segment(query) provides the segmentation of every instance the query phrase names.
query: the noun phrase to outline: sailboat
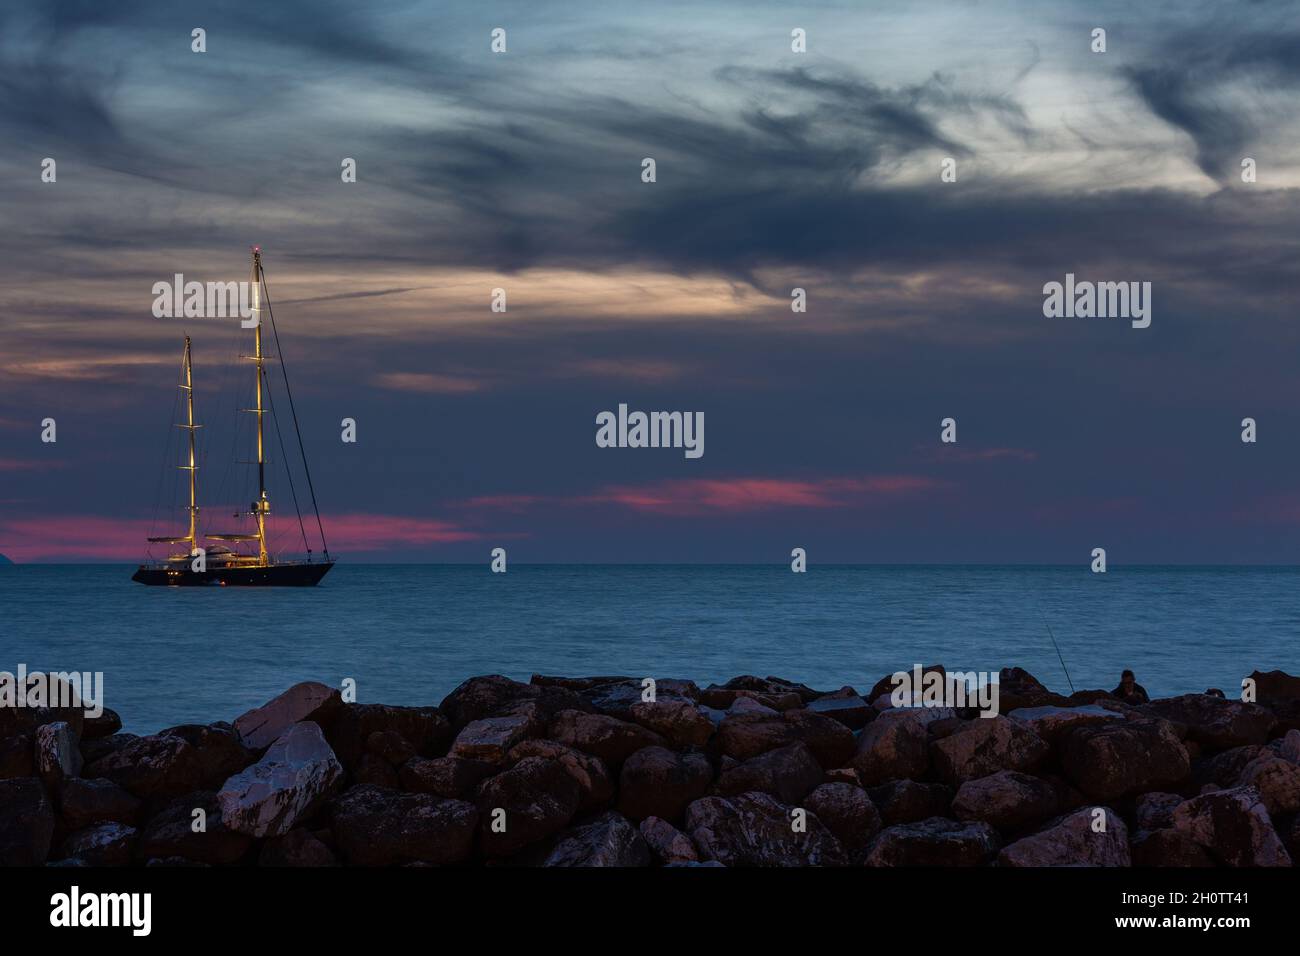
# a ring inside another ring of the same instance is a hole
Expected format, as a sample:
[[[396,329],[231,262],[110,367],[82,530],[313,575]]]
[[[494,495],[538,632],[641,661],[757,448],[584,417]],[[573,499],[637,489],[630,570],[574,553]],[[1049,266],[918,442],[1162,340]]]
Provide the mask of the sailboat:
[[[242,516],[256,518],[256,532],[204,534],[203,539],[219,542],[207,548],[199,547],[199,516],[196,450],[196,431],[203,426],[194,421],[192,352],[190,338],[185,335],[182,368],[186,422],[176,426],[185,429],[188,437],[188,457],[179,468],[188,473],[188,530],[187,534],[147,538],[150,543],[189,546],[163,560],[141,564],[131,580],[148,585],[179,586],[315,586],[333,566],[329,553],[293,405],[286,374],[284,381],[320,535],[324,560],[314,560],[309,546],[306,560],[278,560],[267,548],[267,520],[272,511],[266,484],[264,416],[274,410],[263,402],[270,399],[263,347],[262,301],[266,290],[259,246],[252,249],[251,301],[254,316],[254,354],[246,357],[254,361],[256,376],[256,407],[243,410],[256,415],[257,495]],[[265,300],[278,354],[279,340],[268,295]],[[305,544],[307,535],[300,510],[297,515]],[[248,554],[238,551],[230,545],[248,545]],[[284,356],[279,355],[282,371]],[[256,554],[250,549],[255,541]],[[297,493],[293,495],[297,511]]]

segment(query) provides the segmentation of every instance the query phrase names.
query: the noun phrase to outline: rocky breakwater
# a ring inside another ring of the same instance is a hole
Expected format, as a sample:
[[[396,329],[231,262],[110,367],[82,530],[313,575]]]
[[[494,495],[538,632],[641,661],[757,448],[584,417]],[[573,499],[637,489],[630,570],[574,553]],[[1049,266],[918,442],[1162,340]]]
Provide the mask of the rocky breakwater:
[[[1002,670],[998,716],[948,708],[893,708],[888,677],[863,694],[848,686],[828,693],[777,678],[742,677],[703,689],[687,679],[655,681],[652,701],[638,677],[534,678],[527,684],[492,675],[468,679],[435,708],[344,703],[334,688],[301,683],[232,723],[178,726],[146,737],[126,734],[111,710],[92,721],[76,710],[0,710],[0,865],[135,865],[952,866],[1288,866],[1300,856],[1300,679],[1278,672],[1255,674],[1258,704],[1194,693],[1130,708],[1102,690],[1057,695],[1021,669]]]

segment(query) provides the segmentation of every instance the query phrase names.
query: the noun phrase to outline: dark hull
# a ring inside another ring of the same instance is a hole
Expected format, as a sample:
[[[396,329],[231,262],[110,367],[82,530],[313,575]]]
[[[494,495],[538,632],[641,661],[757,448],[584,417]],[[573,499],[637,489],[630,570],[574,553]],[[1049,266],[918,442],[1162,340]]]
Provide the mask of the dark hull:
[[[333,566],[333,562],[272,565],[263,567],[214,568],[201,572],[192,571],[187,565],[178,568],[146,565],[139,567],[132,577],[133,581],[148,585],[171,586],[289,586],[297,587],[315,586]]]

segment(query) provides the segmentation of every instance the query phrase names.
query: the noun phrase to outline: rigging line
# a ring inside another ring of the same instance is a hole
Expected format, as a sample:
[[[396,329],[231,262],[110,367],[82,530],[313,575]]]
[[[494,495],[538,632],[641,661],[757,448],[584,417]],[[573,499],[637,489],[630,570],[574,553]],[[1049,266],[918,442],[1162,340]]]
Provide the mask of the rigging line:
[[[269,387],[268,381],[267,395],[268,405],[275,428],[282,456],[286,464],[285,471],[299,523],[302,536],[303,543],[308,555],[312,552],[306,536],[305,529],[297,497],[291,469],[288,464],[288,458],[284,446],[281,430],[279,426],[278,417],[275,412],[272,391]]]
[[[269,288],[265,279],[264,270],[259,270],[262,285],[266,300],[267,311],[271,321],[271,325],[291,411],[307,481],[321,537],[324,556],[329,561],[329,554],[318,506],[301,436],[301,433],[287,373],[287,367],[284,361],[273,314],[269,292]]]

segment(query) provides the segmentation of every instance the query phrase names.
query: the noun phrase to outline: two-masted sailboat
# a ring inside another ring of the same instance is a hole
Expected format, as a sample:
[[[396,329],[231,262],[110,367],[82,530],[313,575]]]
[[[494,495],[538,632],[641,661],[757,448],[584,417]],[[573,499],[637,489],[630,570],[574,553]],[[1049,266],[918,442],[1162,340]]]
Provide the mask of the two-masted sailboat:
[[[257,495],[242,516],[256,518],[256,532],[205,534],[201,539],[219,542],[207,548],[200,547],[196,443],[196,432],[201,426],[194,421],[193,374],[190,337],[185,336],[182,368],[186,423],[176,423],[188,435],[188,457],[179,468],[188,473],[188,534],[147,538],[152,544],[187,545],[183,552],[174,553],[165,559],[140,565],[131,580],[150,585],[182,586],[197,585],[232,586],[311,586],[317,584],[335,564],[330,558],[319,513],[286,374],[284,384],[320,534],[324,560],[313,560],[309,545],[306,560],[277,560],[267,548],[267,520],[271,512],[266,483],[264,416],[269,412],[273,414],[263,348],[263,310],[269,317],[282,372],[283,359],[263,275],[260,246],[252,249],[251,299],[254,322],[254,354],[246,357],[254,362],[256,374],[255,407],[243,410],[256,415]],[[299,524],[306,544],[306,530],[298,510]],[[248,547],[248,554],[235,550],[240,545]],[[297,493],[293,494],[297,512]]]

